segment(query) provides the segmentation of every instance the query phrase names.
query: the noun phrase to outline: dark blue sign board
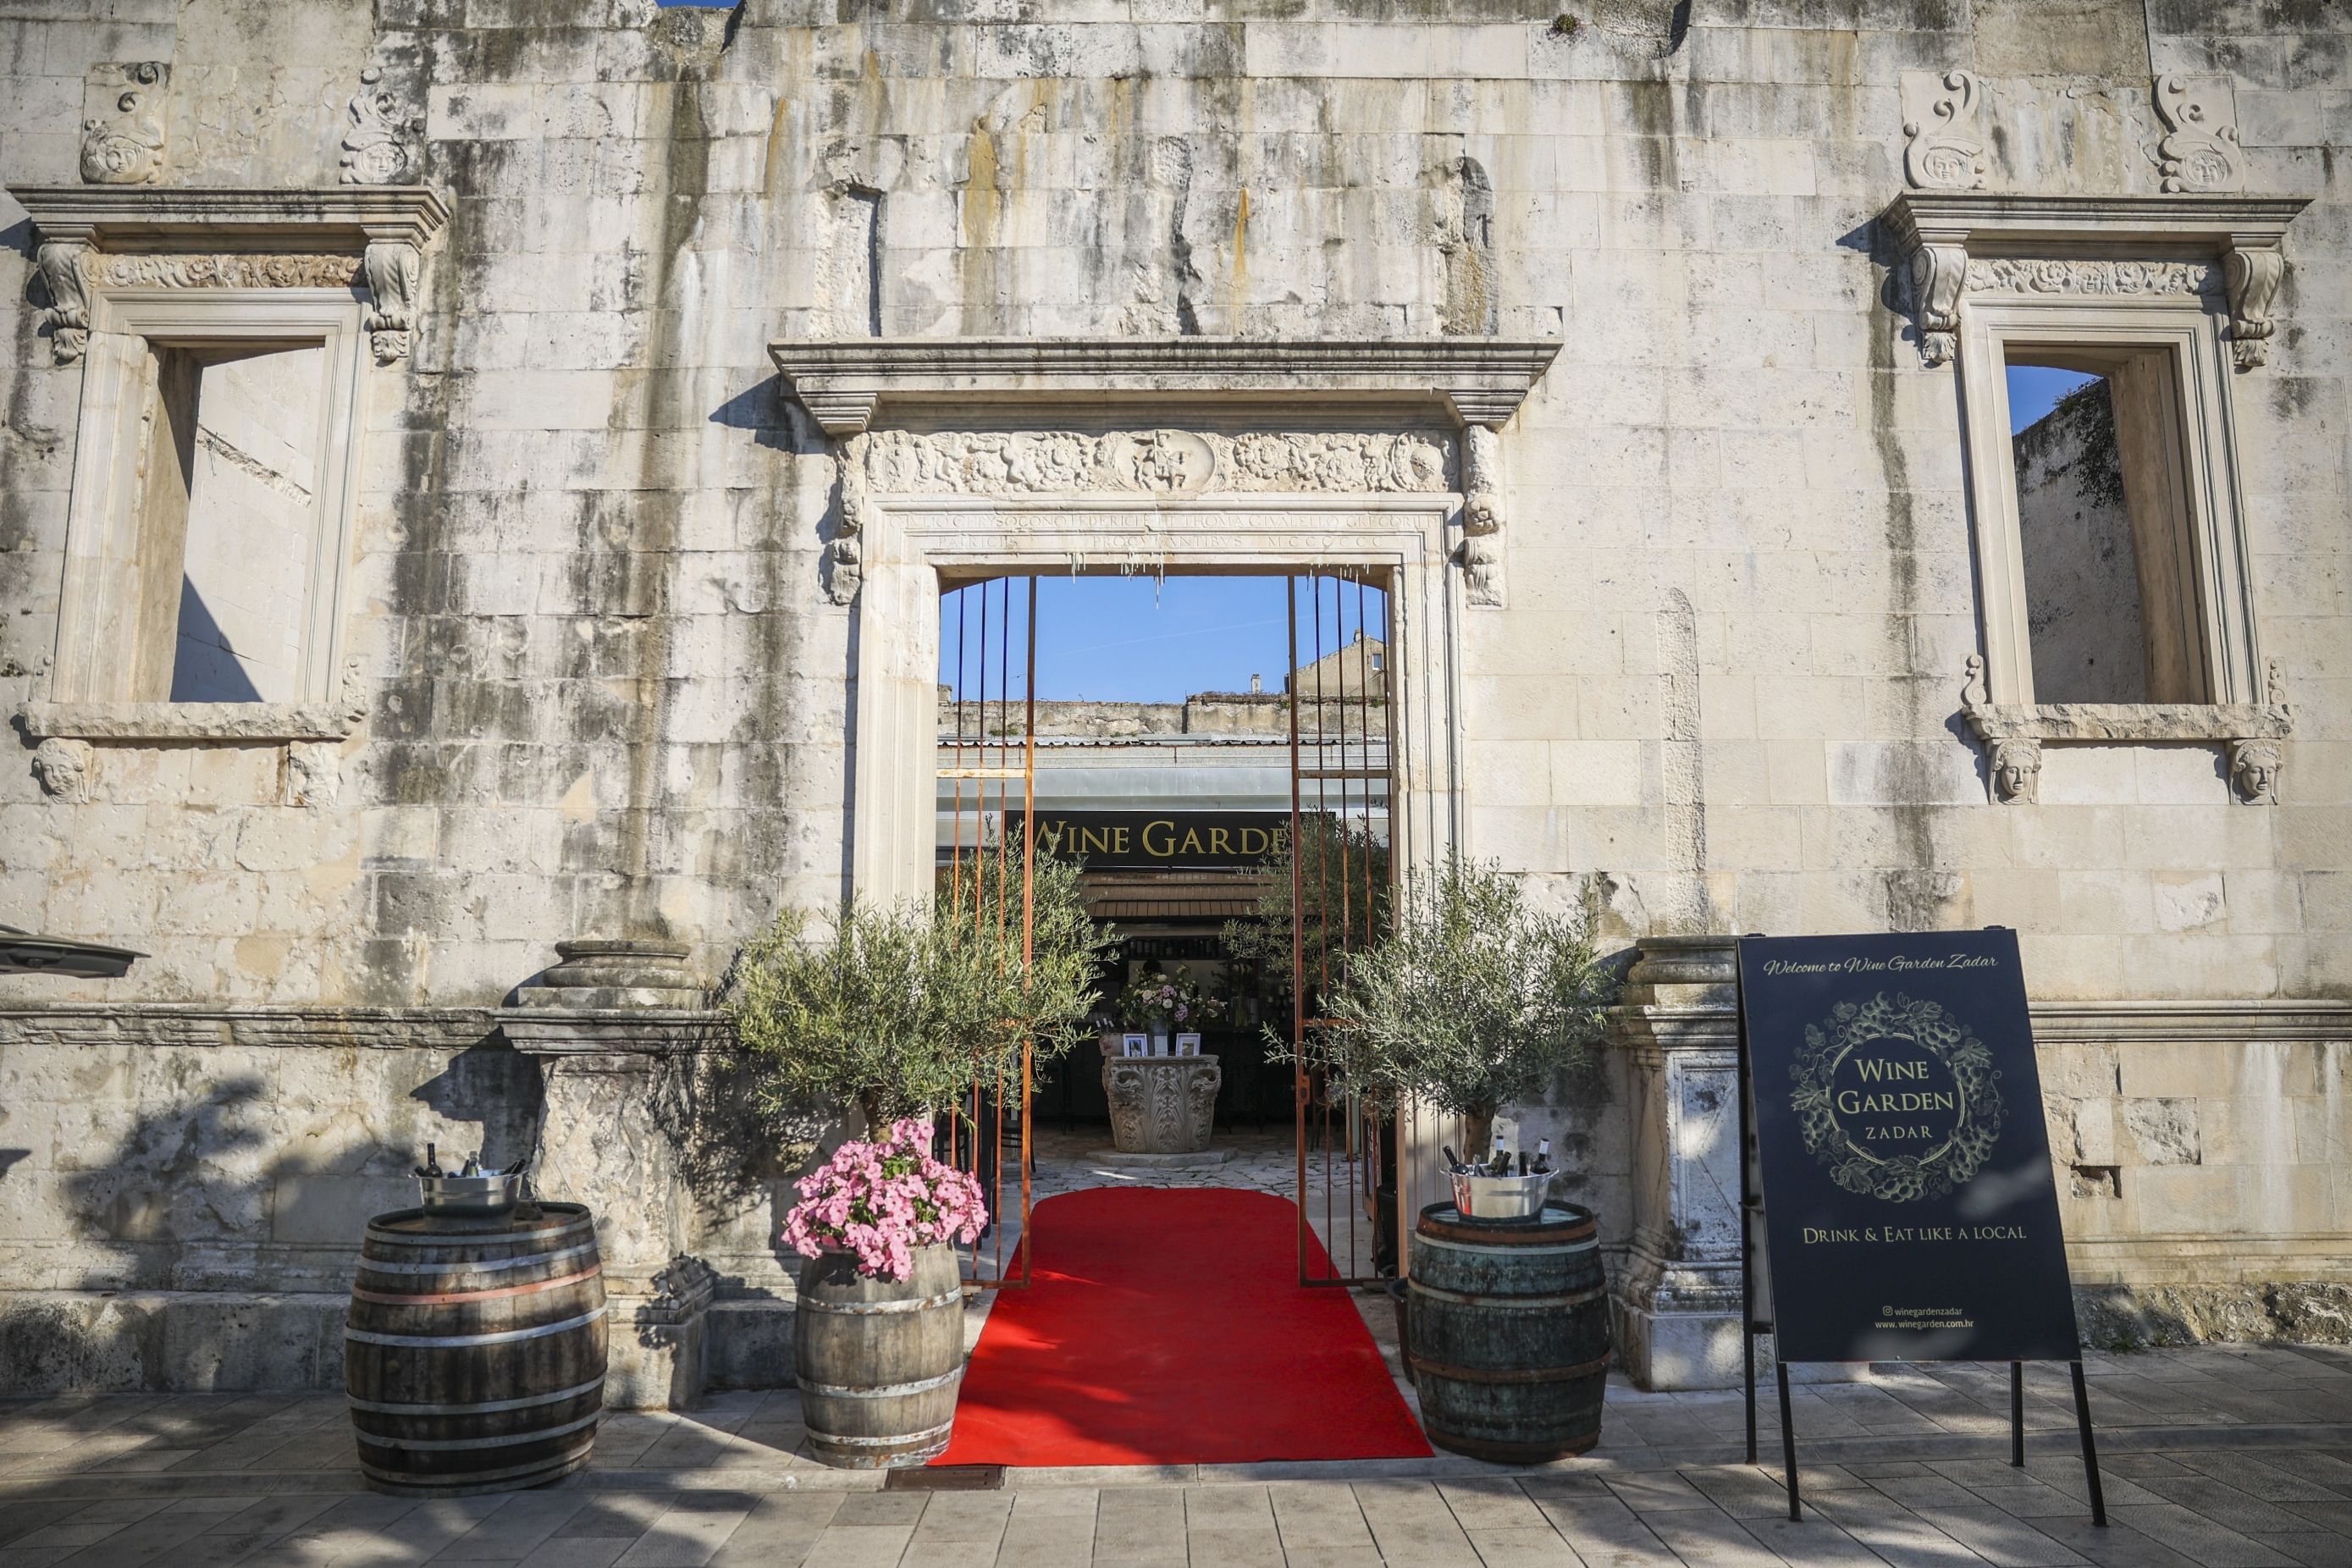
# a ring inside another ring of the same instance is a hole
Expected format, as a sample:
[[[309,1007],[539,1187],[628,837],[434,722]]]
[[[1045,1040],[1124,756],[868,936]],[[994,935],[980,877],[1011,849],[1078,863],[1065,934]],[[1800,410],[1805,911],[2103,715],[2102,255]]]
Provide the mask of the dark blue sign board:
[[[2079,1366],[2081,1353],[2018,943],[2011,930],[1744,939],[1738,943],[1744,1122],[1749,1132],[1749,1332],[1772,1331],[1779,1359],[1791,1517],[1798,1517],[1793,1436],[1788,1431],[1787,1364],[1804,1362],[2006,1361],[2011,1363],[2012,1463],[2022,1464],[2021,1363],[2037,1359],[2073,1363],[2095,1521],[2105,1523]],[[1760,1241],[1769,1276],[1769,1325],[1757,1321],[1753,1251]],[[1754,1458],[1752,1343],[1749,1458]]]

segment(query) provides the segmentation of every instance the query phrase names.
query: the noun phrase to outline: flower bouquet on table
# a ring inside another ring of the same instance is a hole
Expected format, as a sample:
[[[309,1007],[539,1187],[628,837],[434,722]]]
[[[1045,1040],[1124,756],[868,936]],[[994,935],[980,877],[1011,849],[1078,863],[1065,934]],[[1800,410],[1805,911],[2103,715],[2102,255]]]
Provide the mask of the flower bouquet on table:
[[[1188,974],[1145,971],[1134,979],[1118,999],[1118,1011],[1128,1027],[1163,1036],[1178,1030],[1197,1031],[1221,1021],[1230,1006],[1225,999],[1204,993]]]
[[[891,1124],[887,1138],[844,1142],[830,1161],[797,1184],[803,1199],[788,1213],[781,1239],[809,1259],[830,1252],[854,1254],[857,1274],[898,1282],[910,1277],[917,1248],[973,1243],[988,1224],[982,1185],[974,1177],[930,1157],[931,1126],[925,1119],[907,1118]]]

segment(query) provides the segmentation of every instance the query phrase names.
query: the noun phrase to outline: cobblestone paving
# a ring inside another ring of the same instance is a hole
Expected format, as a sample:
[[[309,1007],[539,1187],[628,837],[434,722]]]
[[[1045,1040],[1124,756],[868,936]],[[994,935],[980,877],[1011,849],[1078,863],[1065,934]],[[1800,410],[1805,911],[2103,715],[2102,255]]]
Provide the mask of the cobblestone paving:
[[[1776,1468],[1738,1464],[1741,1410],[1737,1395],[1645,1395],[1613,1382],[1603,1447],[1585,1459],[1509,1471],[1463,1459],[1007,1473],[1002,1490],[886,1490],[878,1475],[827,1470],[803,1458],[793,1394],[719,1394],[691,1414],[611,1416],[591,1469],[545,1490],[424,1503],[368,1494],[360,1485],[337,1396],[134,1395],[0,1401],[0,1568],[264,1565],[530,1564],[533,1568],[864,1568],[1008,1564],[1022,1568],[1139,1568],[1143,1565],[1469,1568],[1777,1568],[1777,1564],[2144,1568],[2340,1568],[2352,1563],[2352,1351],[2216,1347],[2091,1360],[2112,1527],[2089,1525],[2063,1367],[2030,1369],[2027,1468],[2006,1464],[2006,1369],[1984,1366],[1878,1367],[1859,1382],[1802,1385],[1794,1396],[1808,1514],[1789,1523]]]

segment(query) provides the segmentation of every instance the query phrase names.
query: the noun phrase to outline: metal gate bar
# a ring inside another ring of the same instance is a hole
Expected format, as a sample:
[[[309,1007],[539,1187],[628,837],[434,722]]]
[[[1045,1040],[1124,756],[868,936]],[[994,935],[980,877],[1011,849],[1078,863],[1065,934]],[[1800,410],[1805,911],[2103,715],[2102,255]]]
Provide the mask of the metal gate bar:
[[[1370,1237],[1359,1222],[1376,1217],[1381,1173],[1378,1121],[1343,1082],[1321,1068],[1335,1025],[1319,1005],[1351,952],[1376,932],[1380,894],[1388,882],[1385,847],[1374,826],[1375,784],[1381,785],[1379,808],[1391,810],[1391,705],[1387,696],[1394,658],[1383,656],[1376,667],[1369,643],[1373,606],[1381,607],[1383,642],[1391,632],[1384,592],[1359,574],[1306,574],[1291,579],[1288,609],[1292,674],[1288,703],[1291,777],[1292,989],[1298,1275],[1305,1286],[1375,1283],[1377,1276],[1359,1262],[1359,1244]],[[1308,1181],[1310,1142],[1320,1149],[1325,1248],[1320,1260],[1315,1255]],[[1371,715],[1376,677],[1383,721],[1381,757],[1374,763]],[[1349,636],[1349,597],[1352,588],[1354,637]],[[1301,708],[1312,701],[1313,721],[1302,723]],[[1304,636],[1299,614],[1302,592],[1307,601]],[[1353,651],[1355,691],[1348,689]]]
[[[954,918],[962,919],[967,899],[975,931],[993,926],[1000,942],[1008,937],[1013,918],[1012,877],[1018,872],[1021,948],[1024,964],[1034,957],[1036,579],[1026,577],[1026,612],[1016,635],[1013,578],[1001,576],[951,590],[955,642],[953,765],[943,771],[954,781],[950,861],[941,895],[950,899]],[[992,1272],[982,1268],[985,1243],[971,1249],[962,1278],[968,1290],[1030,1284],[1030,1234],[1034,1178],[1033,1143],[1034,1040],[1023,1040],[1017,1086],[1002,1055],[974,1082],[963,1121],[950,1116],[948,1160],[987,1185],[994,1249]],[[1018,1090],[1019,1237],[1013,1272],[1006,1268],[1004,1214],[1004,1124],[1011,1094]],[[1012,647],[1017,634],[1024,644],[1017,761],[1013,720]],[[1017,780],[1024,825],[1017,861],[1003,828]],[[966,782],[972,784],[975,826],[967,861],[964,826]],[[993,757],[990,721],[992,658],[995,668]],[[979,637],[976,657],[969,636],[975,608]],[[993,784],[994,854],[988,842]],[[977,689],[968,697],[968,672]]]

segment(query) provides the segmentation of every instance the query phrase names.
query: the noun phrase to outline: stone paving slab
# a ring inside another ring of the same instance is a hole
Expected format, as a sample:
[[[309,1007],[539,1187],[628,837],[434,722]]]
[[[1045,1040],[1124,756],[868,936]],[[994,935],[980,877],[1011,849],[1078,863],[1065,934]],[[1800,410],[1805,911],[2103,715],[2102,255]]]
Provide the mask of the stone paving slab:
[[[2352,1568],[2352,1355],[2328,1349],[2230,1346],[2088,1358],[2112,1525],[2092,1528],[2063,1370],[2031,1369],[2028,1465],[2007,1464],[2005,1368],[1965,1365],[1874,1367],[1854,1382],[1801,1390],[1795,1405],[1806,1517],[1787,1520],[1772,1402],[1759,1411],[1762,1465],[1741,1462],[1744,1410],[1738,1394],[1646,1394],[1613,1379],[1602,1447],[1557,1466],[1504,1468],[1445,1454],[1427,1460],[1013,1470],[992,1491],[887,1489],[883,1475],[828,1469],[807,1458],[792,1393],[721,1394],[693,1413],[614,1415],[589,1469],[540,1491],[424,1502],[369,1493],[359,1480],[341,1400],[325,1395],[121,1395],[0,1401],[0,1568],[387,1568],[426,1563],[492,1568],[1780,1568],[1785,1563],[1860,1568]]]

